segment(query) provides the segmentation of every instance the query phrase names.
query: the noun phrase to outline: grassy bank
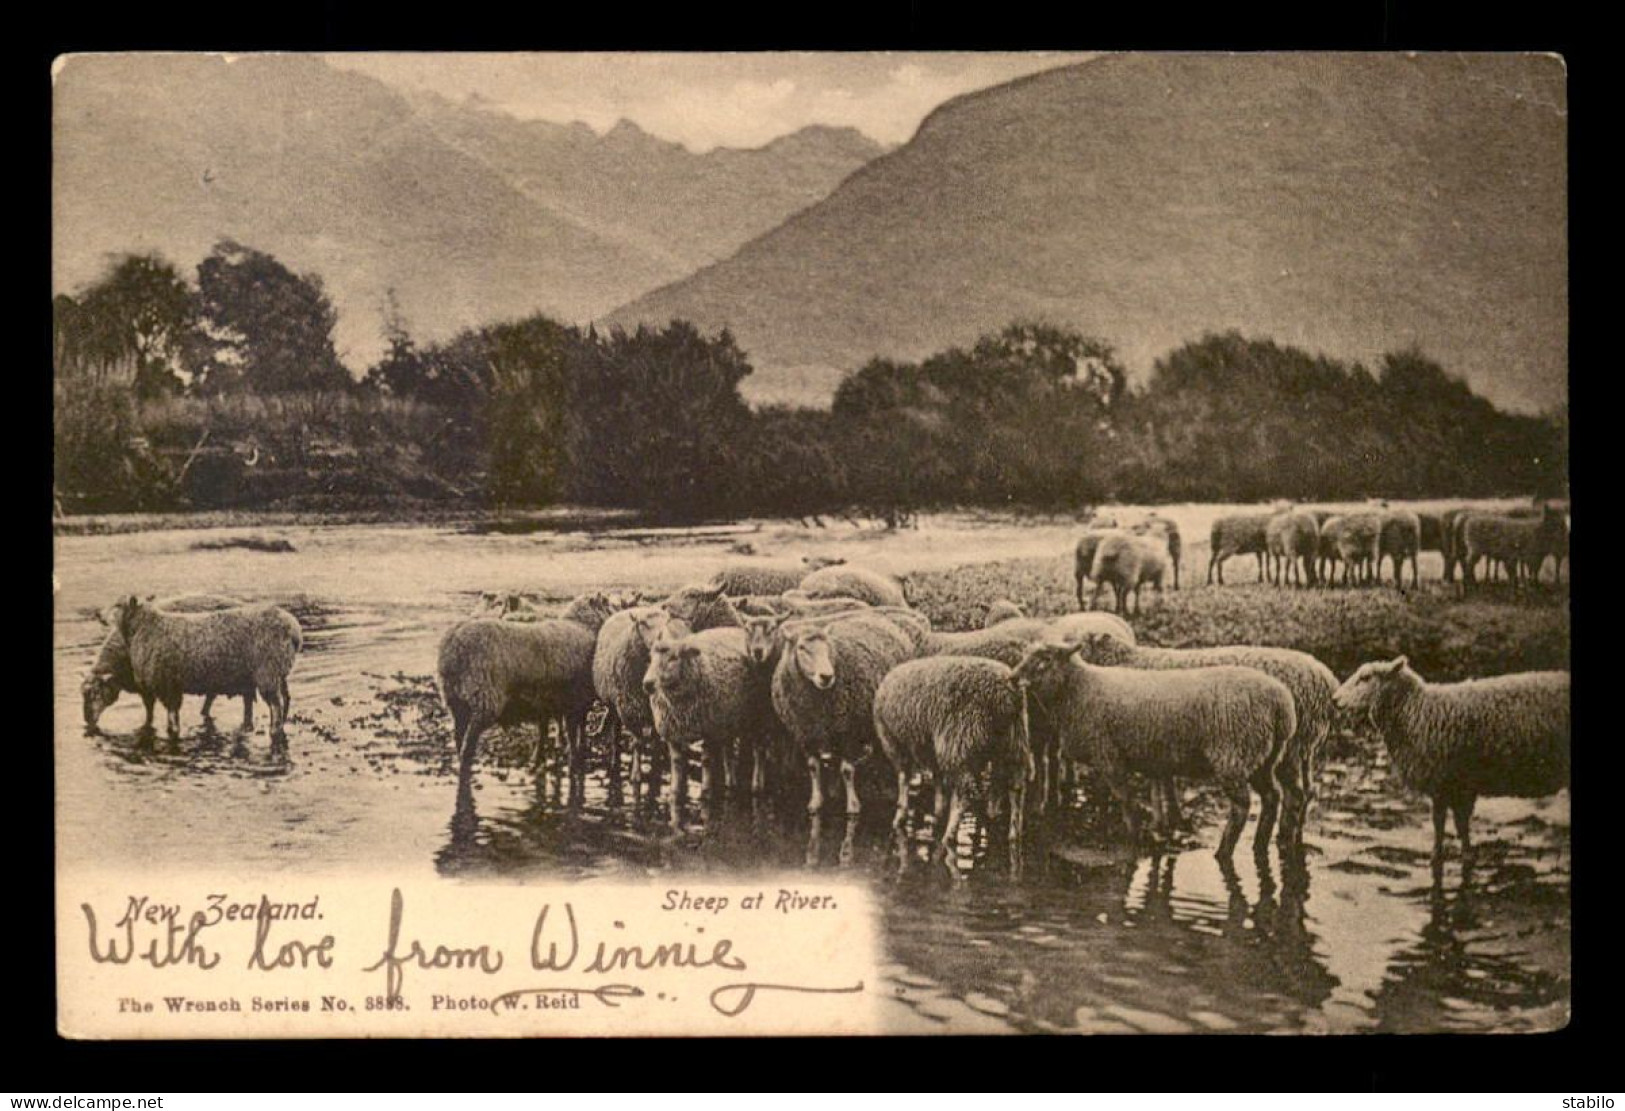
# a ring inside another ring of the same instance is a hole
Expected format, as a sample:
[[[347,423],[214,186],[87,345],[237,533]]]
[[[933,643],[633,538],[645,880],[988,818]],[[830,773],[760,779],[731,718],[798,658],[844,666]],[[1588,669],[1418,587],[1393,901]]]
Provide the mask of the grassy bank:
[[[1408,654],[1414,667],[1429,680],[1448,681],[1526,670],[1569,668],[1570,622],[1567,588],[1545,587],[1530,598],[1514,601],[1502,591],[1463,601],[1450,584],[1425,581],[1420,591],[1402,594],[1390,587],[1349,590],[1296,590],[1254,584],[1191,588],[1166,592],[1160,600],[1149,590],[1143,594],[1144,612],[1132,621],[1143,644],[1172,647],[1254,644],[1292,648],[1311,653],[1342,677],[1367,660]],[[910,576],[912,601],[940,628],[964,629],[979,626],[990,602],[1003,596],[1015,600],[1033,615],[1056,615],[1077,609],[1068,559],[1019,559],[973,564]]]

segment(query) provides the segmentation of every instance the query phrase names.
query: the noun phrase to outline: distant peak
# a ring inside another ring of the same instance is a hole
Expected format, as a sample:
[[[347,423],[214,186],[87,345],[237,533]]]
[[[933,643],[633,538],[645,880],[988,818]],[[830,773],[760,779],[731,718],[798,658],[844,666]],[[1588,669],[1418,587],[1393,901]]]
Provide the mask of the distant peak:
[[[631,120],[623,117],[616,122],[604,136],[605,139],[624,140],[645,140],[651,137],[644,130]]]

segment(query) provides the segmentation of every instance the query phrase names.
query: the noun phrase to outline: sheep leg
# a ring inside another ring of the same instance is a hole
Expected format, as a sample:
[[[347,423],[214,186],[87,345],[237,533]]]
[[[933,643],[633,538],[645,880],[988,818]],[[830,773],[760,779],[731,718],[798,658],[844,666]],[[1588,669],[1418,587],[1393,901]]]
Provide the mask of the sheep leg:
[[[1085,608],[1083,593],[1084,581],[1085,577],[1082,573],[1075,575],[1076,585],[1076,593],[1079,610],[1084,610]]]
[[[670,762],[669,808],[672,826],[681,829],[683,821],[683,807],[686,800],[688,785],[687,754],[680,742],[673,738],[667,738],[668,757]]]
[[[1275,767],[1267,767],[1257,771],[1251,785],[1259,793],[1261,801],[1259,821],[1255,830],[1254,848],[1257,853],[1266,852],[1281,811],[1282,792],[1277,780]]]
[[[935,812],[935,834],[937,843],[935,853],[938,859],[952,868],[952,857],[956,855],[955,839],[961,815],[962,801],[959,792],[955,791],[953,784],[942,778],[936,785]]]
[[[205,695],[203,705],[201,711],[201,716],[206,719],[212,718],[212,708],[215,697],[214,693]]]
[[[1131,842],[1138,843],[1141,833],[1141,819],[1138,808],[1127,773],[1112,759],[1099,761],[1097,769],[1106,782],[1107,786],[1118,803]]]
[[[1450,805],[1458,838],[1461,843],[1461,852],[1464,863],[1468,860],[1472,852],[1472,847],[1469,833],[1470,821],[1476,800],[1475,796],[1469,794],[1452,800]]]
[[[166,714],[166,732],[171,741],[178,742],[180,738],[180,709],[184,696],[175,696],[172,700],[168,698],[164,699]]]
[[[1236,779],[1223,784],[1224,793],[1232,806],[1215,855],[1222,859],[1233,857],[1234,850],[1250,813],[1251,803],[1251,789],[1245,779]]]
[[[1019,877],[1023,869],[1024,822],[1026,798],[1026,776],[1018,771],[1010,777],[1007,794],[1010,811],[1008,834],[1011,872],[1013,876]]]
[[[856,779],[856,764],[848,759],[842,759],[840,766],[841,775],[845,787],[846,801],[846,811],[848,815],[855,815],[861,812],[861,806]]]
[[[1444,854],[1444,841],[1449,813],[1449,807],[1443,795],[1436,795],[1432,800],[1432,815],[1434,834],[1433,860],[1436,865],[1442,862]]]
[[[899,770],[897,774],[897,806],[892,825],[893,830],[901,831],[904,827],[909,807],[909,788],[910,774],[905,770]]]
[[[243,718],[241,726],[241,730],[245,732],[252,732],[254,728],[254,714],[255,694],[250,691],[243,694]],[[275,717],[275,705],[273,704],[272,712]],[[207,699],[204,712],[207,713]]]
[[[806,761],[810,782],[810,794],[807,808],[809,813],[816,815],[822,810],[824,803],[822,784],[822,763],[820,757],[816,754],[807,756]]]

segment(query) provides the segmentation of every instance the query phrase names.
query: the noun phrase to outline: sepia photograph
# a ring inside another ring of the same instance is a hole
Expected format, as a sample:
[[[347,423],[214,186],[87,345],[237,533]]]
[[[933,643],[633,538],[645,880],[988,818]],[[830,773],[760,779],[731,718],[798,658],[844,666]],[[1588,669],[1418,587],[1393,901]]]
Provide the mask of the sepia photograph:
[[[50,67],[56,1024],[65,1039],[975,1034],[1530,1034],[1571,1022],[1568,66],[1548,52],[760,52],[744,53],[64,53]]]

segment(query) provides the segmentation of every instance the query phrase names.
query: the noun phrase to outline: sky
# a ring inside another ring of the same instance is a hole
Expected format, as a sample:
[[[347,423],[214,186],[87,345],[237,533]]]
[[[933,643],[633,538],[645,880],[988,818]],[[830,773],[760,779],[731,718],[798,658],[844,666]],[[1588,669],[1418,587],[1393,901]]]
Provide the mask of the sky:
[[[583,122],[602,134],[624,117],[654,135],[701,153],[719,146],[756,147],[812,124],[853,127],[883,144],[907,142],[925,116],[947,99],[1046,69],[1086,60],[1094,55],[1077,53],[773,53],[400,54],[390,53],[327,55],[329,64],[364,73],[401,88],[428,90],[458,101],[474,95],[517,117],[562,123]]]

